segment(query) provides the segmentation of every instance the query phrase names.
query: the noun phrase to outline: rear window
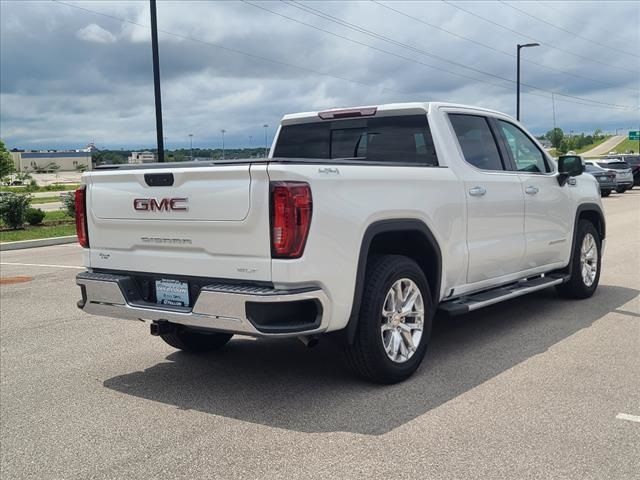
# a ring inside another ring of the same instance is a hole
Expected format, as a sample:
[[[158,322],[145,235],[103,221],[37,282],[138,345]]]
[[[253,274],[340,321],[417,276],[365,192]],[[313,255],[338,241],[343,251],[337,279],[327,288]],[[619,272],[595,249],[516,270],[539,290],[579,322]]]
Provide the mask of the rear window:
[[[481,116],[462,114],[449,114],[449,118],[456,135],[466,162],[482,170],[504,170],[504,166],[496,143],[486,118]]]
[[[618,170],[626,170],[630,168],[630,167],[627,163],[623,162],[610,162],[606,163],[604,162],[600,163],[599,161],[599,165],[604,168],[608,168]]]
[[[349,159],[354,161],[408,164],[438,165],[437,158],[426,115],[403,116],[336,120],[282,126],[274,151],[274,157],[287,158],[332,159]]]

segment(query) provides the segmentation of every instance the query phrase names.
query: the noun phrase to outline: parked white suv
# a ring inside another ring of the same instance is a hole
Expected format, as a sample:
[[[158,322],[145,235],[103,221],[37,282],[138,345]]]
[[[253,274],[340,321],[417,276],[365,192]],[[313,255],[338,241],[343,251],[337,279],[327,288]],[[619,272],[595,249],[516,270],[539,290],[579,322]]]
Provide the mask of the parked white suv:
[[[554,285],[561,294],[576,298],[590,297],[598,286],[605,235],[605,222],[596,179],[583,173],[579,157],[560,159],[558,168],[531,134],[510,117],[492,110],[442,103],[407,103],[286,115],[282,120],[268,158],[236,161],[104,166],[83,175],[83,186],[75,193],[79,242],[84,246],[86,271],[76,277],[83,293],[78,307],[91,314],[151,322],[151,332],[176,348],[194,352],[220,349],[235,333],[264,337],[298,337],[310,345],[326,334],[342,341],[348,362],[363,377],[387,384],[407,378],[420,365],[429,341],[433,316],[438,308],[457,315]]]

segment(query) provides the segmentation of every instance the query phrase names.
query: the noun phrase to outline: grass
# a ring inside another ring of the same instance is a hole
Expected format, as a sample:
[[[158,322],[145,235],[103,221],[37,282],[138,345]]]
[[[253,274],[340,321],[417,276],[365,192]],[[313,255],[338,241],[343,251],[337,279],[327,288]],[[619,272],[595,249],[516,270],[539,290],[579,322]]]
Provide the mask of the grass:
[[[65,236],[71,235],[75,235],[75,222],[73,217],[69,216],[65,210],[45,212],[45,217],[42,225],[36,226],[27,225],[23,230],[0,230],[0,243],[6,242]],[[3,223],[0,220],[0,227],[4,227]]]
[[[45,216],[44,223],[46,223],[54,221],[58,222],[63,221],[67,221],[74,224],[74,218],[68,215],[66,210],[59,210],[55,211],[45,212]]]
[[[32,198],[31,203],[33,205],[59,202],[61,201],[59,196],[53,196],[49,197],[36,197]]]
[[[9,192],[20,193],[51,192],[75,190],[81,185],[79,184],[53,184],[45,187],[43,186],[34,187],[28,186],[1,186],[0,191]]]
[[[75,235],[75,224],[60,224],[62,225],[29,226],[22,230],[0,231],[0,243],[23,240],[27,240]]]
[[[596,147],[611,137],[608,136],[604,138],[603,139],[588,145],[586,145],[581,148],[575,150],[577,154],[580,154],[590,150]]]
[[[637,154],[640,150],[640,142],[637,140],[630,140],[627,138],[622,142],[615,147],[610,150],[619,153],[625,153],[631,150]]]

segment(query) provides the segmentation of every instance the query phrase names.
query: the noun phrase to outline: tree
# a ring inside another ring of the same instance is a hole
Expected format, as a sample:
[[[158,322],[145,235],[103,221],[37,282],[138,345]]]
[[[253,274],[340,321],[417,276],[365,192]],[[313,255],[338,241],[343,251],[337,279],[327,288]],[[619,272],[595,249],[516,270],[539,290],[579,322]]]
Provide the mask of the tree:
[[[122,164],[127,163],[127,158],[126,154],[120,152],[110,151],[101,151],[97,152],[94,152],[92,156],[92,160],[96,165],[109,164]]]
[[[545,138],[547,138],[551,143],[553,147],[557,149],[560,145],[564,137],[564,132],[559,128],[555,128],[550,130],[545,134]]]
[[[6,148],[4,143],[0,139],[0,178],[3,178],[9,175],[15,171],[15,166],[12,158],[9,152]]]

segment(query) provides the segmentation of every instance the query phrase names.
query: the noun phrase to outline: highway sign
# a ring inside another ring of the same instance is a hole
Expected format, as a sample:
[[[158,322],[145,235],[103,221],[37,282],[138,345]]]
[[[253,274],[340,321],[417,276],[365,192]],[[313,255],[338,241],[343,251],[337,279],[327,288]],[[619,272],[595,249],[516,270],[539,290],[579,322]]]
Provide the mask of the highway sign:
[[[628,139],[631,140],[640,140],[640,131],[629,131],[628,134]]]

